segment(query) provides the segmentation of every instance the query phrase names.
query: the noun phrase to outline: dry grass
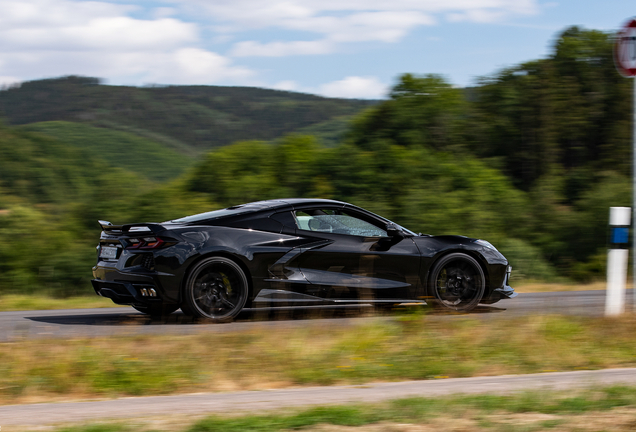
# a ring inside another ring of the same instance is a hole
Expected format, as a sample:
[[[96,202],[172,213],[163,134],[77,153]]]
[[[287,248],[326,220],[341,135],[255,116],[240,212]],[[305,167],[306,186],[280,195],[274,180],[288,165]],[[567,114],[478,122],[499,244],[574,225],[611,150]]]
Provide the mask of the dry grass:
[[[606,290],[606,281],[599,281],[587,284],[581,284],[541,283],[536,283],[526,282],[518,284],[512,284],[516,292],[523,293],[551,292],[574,291],[597,290]],[[631,283],[628,283],[627,288],[631,289]]]
[[[34,310],[72,309],[93,308],[99,308],[122,307],[114,304],[110,299],[97,296],[98,295],[66,298],[62,299],[49,297],[44,295],[25,295],[7,294],[0,296],[0,312],[9,311]]]
[[[636,366],[636,316],[627,316],[617,319],[540,316],[483,320],[468,317],[449,320],[442,316],[424,316],[413,314],[399,317],[393,322],[384,320],[343,328],[336,324],[323,324],[318,321],[302,329],[281,328],[253,330],[239,333],[168,336],[144,336],[61,340],[22,340],[0,344],[0,403],[11,403],[211,391],[249,390],[312,385],[357,384],[366,382],[477,376]]]

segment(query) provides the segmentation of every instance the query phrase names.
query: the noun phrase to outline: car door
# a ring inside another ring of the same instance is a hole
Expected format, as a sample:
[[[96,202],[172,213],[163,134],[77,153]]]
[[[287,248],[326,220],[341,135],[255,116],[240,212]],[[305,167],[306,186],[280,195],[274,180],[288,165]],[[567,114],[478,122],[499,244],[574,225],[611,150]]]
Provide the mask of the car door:
[[[385,229],[386,222],[369,214],[350,209],[323,206],[294,210],[293,215],[296,222],[296,233],[300,236],[317,240],[312,247],[304,247],[297,261],[300,270],[311,285],[307,290],[314,295],[330,299],[353,300],[384,300],[414,298],[419,287],[420,252],[411,237],[389,237]]]

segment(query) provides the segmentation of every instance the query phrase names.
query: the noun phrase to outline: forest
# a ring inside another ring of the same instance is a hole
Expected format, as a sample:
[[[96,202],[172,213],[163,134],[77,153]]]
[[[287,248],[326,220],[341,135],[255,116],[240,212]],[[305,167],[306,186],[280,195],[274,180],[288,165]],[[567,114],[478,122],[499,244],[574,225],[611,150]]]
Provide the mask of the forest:
[[[426,74],[402,74],[384,101],[344,101],[270,90],[238,88],[175,87],[142,89],[101,86],[98,80],[77,77],[28,83],[0,91],[0,111],[5,118],[0,126],[0,292],[44,292],[56,296],[88,294],[99,229],[97,218],[119,223],[159,221],[256,200],[287,197],[320,197],[347,201],[382,215],[414,231],[430,234],[457,234],[487,239],[506,255],[514,269],[515,281],[587,282],[604,278],[610,206],[631,206],[631,83],[614,69],[612,54],[613,34],[573,27],[558,34],[548,57],[497,71],[469,88],[458,88],[441,76]],[[70,95],[59,90],[59,107],[51,102],[50,87],[66,87]],[[210,121],[213,109],[217,127],[203,127]]]

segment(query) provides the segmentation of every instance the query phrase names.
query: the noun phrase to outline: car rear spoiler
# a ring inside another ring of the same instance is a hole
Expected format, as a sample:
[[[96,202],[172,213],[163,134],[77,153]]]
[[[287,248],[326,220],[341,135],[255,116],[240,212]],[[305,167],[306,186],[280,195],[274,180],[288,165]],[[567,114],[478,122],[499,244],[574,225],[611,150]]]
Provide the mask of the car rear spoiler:
[[[146,231],[149,231],[156,234],[166,229],[161,225],[156,223],[138,223],[119,225],[114,225],[108,221],[99,220],[98,222],[104,232],[115,235],[120,234],[125,234],[133,232],[138,232],[142,233]]]

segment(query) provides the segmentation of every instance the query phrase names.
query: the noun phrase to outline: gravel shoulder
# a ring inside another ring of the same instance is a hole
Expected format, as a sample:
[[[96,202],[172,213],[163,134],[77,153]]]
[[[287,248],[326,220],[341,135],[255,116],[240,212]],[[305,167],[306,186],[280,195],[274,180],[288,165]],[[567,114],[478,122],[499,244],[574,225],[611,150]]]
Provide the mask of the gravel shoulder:
[[[535,374],[397,382],[391,383],[372,383],[364,385],[299,388],[276,390],[191,394],[187,395],[126,398],[102,401],[13,405],[0,407],[0,425],[30,427],[90,421],[149,417],[173,413],[193,415],[263,411],[305,406],[339,404],[355,402],[375,402],[410,397],[432,397],[456,394],[507,394],[530,390],[562,390],[615,385],[636,385],[636,368],[623,368],[591,371],[559,372]]]

